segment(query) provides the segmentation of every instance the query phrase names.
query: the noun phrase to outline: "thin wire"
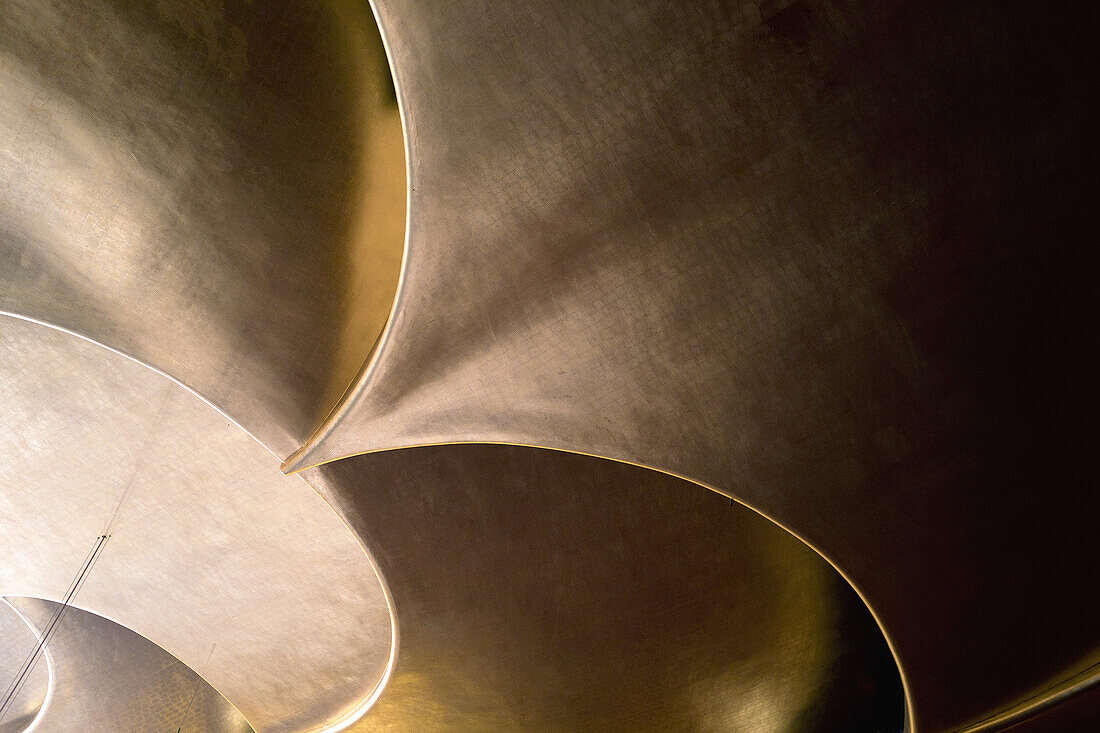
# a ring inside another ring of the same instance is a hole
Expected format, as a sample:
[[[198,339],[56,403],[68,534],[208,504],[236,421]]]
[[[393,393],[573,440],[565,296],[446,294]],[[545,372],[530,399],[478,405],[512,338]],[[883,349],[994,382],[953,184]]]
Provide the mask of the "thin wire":
[[[137,452],[137,458],[127,483],[107,522],[106,526],[82,564],[80,570],[66,591],[64,598],[50,620],[31,653],[7,688],[2,702],[0,702],[0,722],[4,718],[15,698],[33,670],[41,653],[59,625],[66,611],[84,583],[116,526],[121,511],[135,487],[136,481],[149,447],[156,435],[156,430],[151,430]],[[164,398],[156,412],[157,421],[168,406],[173,391],[167,390]]]
[[[15,695],[25,674],[29,674],[28,665],[33,669],[44,634],[39,637],[38,644],[17,671],[16,675],[6,689],[3,700],[0,704],[0,719],[1,721]],[[80,569],[66,590],[64,598],[69,598],[88,564],[98,548],[100,543],[98,537],[96,542],[91,548],[81,564]],[[61,611],[60,605],[47,624],[47,628],[51,627]]]
[[[202,684],[205,680],[205,674],[214,650],[216,642],[212,644],[210,651],[197,680],[192,694],[186,707],[177,729],[176,733],[181,733],[184,722],[185,723],[193,702]]]
[[[90,559],[74,583],[71,590],[63,600],[52,618],[32,655],[30,662],[31,669],[37,661],[38,656],[48,643],[56,631],[66,611],[79,592],[90,573],[92,568],[99,558],[110,535],[101,535],[98,539],[97,544]],[[25,682],[25,678],[19,682],[20,686]],[[29,668],[25,674],[29,675]]]
[[[110,537],[107,533],[99,536],[74,579],[68,588],[63,600],[53,615],[44,632],[8,687],[0,707],[0,722],[3,719],[36,664],[41,653],[58,627],[69,604],[73,601],[86,580]]]

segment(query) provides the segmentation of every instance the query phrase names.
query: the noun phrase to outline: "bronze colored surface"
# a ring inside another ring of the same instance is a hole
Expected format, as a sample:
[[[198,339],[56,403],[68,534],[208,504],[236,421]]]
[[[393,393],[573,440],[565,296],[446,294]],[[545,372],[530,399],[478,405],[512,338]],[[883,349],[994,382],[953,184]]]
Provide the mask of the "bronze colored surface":
[[[180,0],[145,2],[82,0],[9,0],[0,5],[0,294],[0,308],[71,329],[165,371],[223,409],[282,457],[297,447],[351,382],[389,313],[401,263],[405,189],[401,131],[396,108],[388,99],[385,61],[368,7],[352,0],[197,3]]]
[[[583,3],[506,4],[379,2],[378,8],[409,130],[412,198],[406,272],[394,319],[365,377],[319,436],[285,465],[292,470],[351,454],[413,444],[480,440],[539,445],[642,463],[691,478],[746,502],[807,539],[851,579],[883,623],[907,682],[915,730],[952,731],[1012,707],[1047,681],[1074,677],[1100,645],[1100,600],[1080,582],[1094,573],[1098,553],[1095,492],[1086,488],[1097,367],[1085,314],[1095,310],[1084,241],[1092,240],[1087,50],[1094,37],[1072,4],[977,2]]]
[[[1022,698],[1017,705],[976,722],[960,732],[1012,730],[1021,733],[1037,733],[1059,731],[1083,731],[1095,729],[1100,721],[1100,683],[1096,674],[1096,665],[1090,665],[1074,676],[1038,690]]]
[[[138,363],[71,335],[9,317],[0,317],[0,592],[61,601],[98,535],[112,535],[73,604],[127,626],[205,676],[260,731],[297,731],[321,728],[360,708],[385,677],[394,641],[386,592],[356,536],[300,478],[281,475],[276,458],[199,398]],[[6,687],[12,677],[0,677],[0,687]]]
[[[1017,724],[1002,728],[1013,733],[1065,733],[1075,731],[1092,731],[1100,728],[1100,685],[1094,684],[1086,691],[1067,699],[1059,699],[1057,704],[1044,709],[1034,717],[1030,717]]]
[[[903,716],[902,690],[894,663],[873,618],[841,577],[803,543],[762,517],[700,487],[653,471],[589,457],[510,446],[439,446],[386,452],[342,461],[306,472],[307,479],[336,503],[372,548],[393,592],[402,634],[396,670],[377,704],[352,731],[615,730],[782,731],[900,730]]]
[[[151,732],[156,731],[187,733],[251,733],[252,729],[232,705],[192,670],[159,647],[130,630],[109,620],[76,608],[68,608],[61,617],[47,647],[51,662],[54,691],[34,728],[35,733],[73,733],[77,731]],[[35,598],[9,597],[4,599],[42,634],[58,609],[58,603]]]
[[[395,598],[401,641],[394,680],[358,728],[829,727],[878,709],[843,691],[854,678],[881,692],[893,677],[862,611],[823,562],[775,527],[683,480],[584,457],[513,447],[391,449],[452,442],[522,443],[651,466],[737,498],[805,540],[852,582],[885,632],[901,673],[913,733],[1004,728],[1061,700],[1087,707],[1100,643],[1100,604],[1088,584],[1099,554],[1091,463],[1095,382],[1091,240],[1091,16],[1071,3],[823,0],[484,3],[375,0],[405,122],[410,202],[404,269],[385,333],[374,341],[395,287],[397,206],[397,116],[385,102],[363,4],[274,3],[42,3],[3,4],[0,13],[0,203],[0,308],[73,329],[165,371],[220,407],[337,504],[378,557]],[[747,519],[735,535],[713,525],[705,500]],[[754,579],[746,591],[699,557],[721,557]],[[752,633],[713,621],[725,602]],[[662,498],[653,506],[627,501],[632,484]],[[672,620],[655,598],[693,600]],[[667,557],[645,540],[679,538]]]

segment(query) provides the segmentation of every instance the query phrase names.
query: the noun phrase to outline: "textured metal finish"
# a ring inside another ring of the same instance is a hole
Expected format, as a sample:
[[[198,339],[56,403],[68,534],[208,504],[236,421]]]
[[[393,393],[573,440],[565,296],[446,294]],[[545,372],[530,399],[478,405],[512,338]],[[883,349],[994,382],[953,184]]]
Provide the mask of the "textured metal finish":
[[[1012,726],[1005,727],[1004,730],[1010,730],[1014,733],[1071,733],[1075,731],[1094,731],[1100,728],[1100,685],[1093,685],[1090,689],[1067,700],[1059,700],[1057,705],[1044,709],[1037,715]]]
[[[1091,664],[1082,665],[1081,671],[1071,677],[1055,680],[1024,697],[1014,706],[997,712],[961,729],[958,733],[976,733],[980,731],[1018,730],[1022,731],[1039,730],[1090,730],[1095,727],[1082,724],[1088,719],[1100,721],[1100,697],[1097,693],[1100,688],[1100,661],[1095,661]],[[1070,721],[1079,721],[1076,726],[1070,726]]]
[[[98,731],[118,733],[174,732],[185,733],[251,733],[252,729],[238,711],[194,671],[147,639],[109,620],[76,608],[70,608],[65,611],[47,647],[52,664],[54,693],[34,728],[35,733],[72,733],[76,731]],[[34,598],[8,597],[4,599],[42,634],[58,609],[57,603]]]
[[[98,534],[113,535],[74,604],[122,624],[166,649],[195,670],[203,667],[212,643],[217,647],[205,670],[206,679],[232,702],[259,731],[307,730],[336,720],[368,698],[391,662],[392,629],[388,602],[370,560],[354,534],[300,478],[282,476],[276,458],[200,399],[145,367],[82,339],[36,324],[0,316],[0,558],[0,595],[28,595],[60,601]]]
[[[1096,310],[1087,253],[1091,224],[1090,12],[1033,1],[798,0],[588,3],[375,2],[402,103],[410,173],[407,257],[391,320],[377,346],[373,337],[393,288],[396,246],[366,253],[351,221],[371,228],[362,183],[383,145],[361,144],[374,129],[362,6],[281,2],[209,4],[158,3],[156,12],[85,0],[75,5],[9,3],[0,8],[0,123],[13,133],[0,142],[0,307],[72,328],[167,371],[224,409],[296,470],[354,454],[420,444],[470,441],[532,444],[652,466],[739,498],[807,541],[852,581],[885,631],[903,676],[913,732],[1000,729],[1089,687],[1100,645],[1100,602],[1085,583],[1100,557],[1089,474],[1096,365],[1085,315]],[[614,542],[674,530],[696,486],[588,459],[514,448],[437,448],[355,458],[307,473],[375,549],[391,579],[403,636],[396,677],[360,727],[685,727],[727,724],[717,706],[759,711],[755,724],[830,725],[826,712],[805,719],[752,701],[782,653],[760,646],[759,665],[723,625],[703,644],[688,613],[665,641],[642,635],[645,584]],[[674,669],[735,669],[701,711],[684,695],[693,682],[645,676],[648,643]],[[690,561],[667,585],[711,610],[735,592]],[[670,486],[660,520],[625,502],[605,470]],[[756,561],[772,542],[747,530],[721,546],[685,544]],[[796,664],[800,701],[832,685]],[[826,634],[794,633],[824,659],[836,652]],[[761,573],[751,600],[794,586]],[[837,642],[865,666],[873,656],[842,632]],[[544,526],[536,494],[564,521]],[[746,621],[759,622],[758,605],[739,596]],[[621,571],[601,585],[593,565]]]
[[[400,651],[394,673],[376,706],[354,727],[355,731],[655,730],[732,731],[895,731],[901,728],[904,702],[896,667],[872,617],[842,578],[803,543],[762,517],[707,490],[664,474],[600,459],[529,448],[501,446],[438,446],[380,453],[342,461],[308,472],[307,478],[339,505],[372,548],[393,592],[401,629]]]
[[[231,2],[56,0],[5,0],[0,9],[0,307],[74,330],[168,372],[222,408],[281,456],[296,448],[353,379],[389,312],[401,262],[405,188],[401,130],[396,108],[387,98],[385,62],[368,7],[352,0]]]
[[[400,445],[463,441],[497,441],[548,446],[643,463],[694,479],[745,501],[795,531],[837,564],[868,600],[892,641],[909,688],[916,730],[952,730],[1013,707],[1053,680],[1073,678],[1100,646],[1100,598],[1083,587],[1099,557],[1096,494],[1086,488],[1096,361],[1087,352],[1093,285],[1084,277],[1091,224],[1087,53],[1094,37],[1072,4],[1012,2],[616,2],[513,4],[377,2],[409,128],[412,199],[405,281],[390,330],[351,400],[287,468]]]
[[[20,672],[24,664],[37,644],[38,638],[30,626],[10,607],[0,601],[0,690],[7,690]],[[26,679],[6,710],[0,716],[0,733],[21,733],[33,723],[46,700],[50,690],[50,672],[46,658],[41,658],[29,671]]]

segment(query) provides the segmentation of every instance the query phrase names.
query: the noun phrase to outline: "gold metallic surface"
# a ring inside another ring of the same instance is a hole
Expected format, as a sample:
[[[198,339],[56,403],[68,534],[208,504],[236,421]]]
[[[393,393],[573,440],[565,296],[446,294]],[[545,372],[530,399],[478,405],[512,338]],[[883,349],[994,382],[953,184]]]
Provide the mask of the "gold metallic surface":
[[[396,106],[390,101],[384,57],[368,7],[350,0],[199,3],[176,0],[142,3],[87,0],[13,0],[0,6],[0,284],[0,308],[70,329],[157,367],[199,392],[282,456],[296,448],[351,382],[390,312],[402,256],[405,184],[402,141]]]
[[[1022,724],[1021,730],[1031,730],[1027,721],[1035,717],[1048,720],[1060,718],[1059,709],[1064,706],[1075,717],[1081,719],[1075,729],[1083,730],[1100,723],[1100,708],[1096,708],[1097,692],[1100,688],[1100,654],[1095,654],[1077,664],[1077,672],[1068,675],[1063,674],[1023,696],[1016,704],[984,717],[961,729],[957,733],[975,733],[1008,729]],[[1086,715],[1093,720],[1094,725],[1086,727],[1083,722]],[[1046,723],[1038,722],[1035,726],[1040,729],[1046,728]],[[1062,730],[1071,730],[1068,725]]]
[[[1100,553],[1093,465],[1095,292],[1087,245],[1094,237],[1089,56],[1096,35],[1089,10],[1028,0],[846,0],[509,2],[374,0],[395,82],[398,117],[365,3],[13,1],[0,7],[0,309],[78,332],[167,373],[222,409],[330,501],[370,549],[389,583],[400,637],[389,683],[376,665],[353,679],[362,693],[337,724],[360,730],[879,730],[936,733],[1055,720],[1063,704],[1095,704],[1100,602],[1089,586]],[[284,714],[332,722],[331,675],[287,668],[296,699],[257,695]],[[222,444],[218,439],[165,461],[165,474],[203,486]],[[346,626],[314,637],[318,649],[349,649]],[[166,607],[144,590],[129,595],[138,617]],[[346,577],[327,551],[315,556],[322,578]],[[256,574],[241,585],[261,597],[273,581]],[[120,403],[120,414],[149,417],[147,408]],[[54,456],[80,455],[74,440]],[[269,544],[256,557],[283,559]],[[40,414],[16,409],[33,428]]]
[[[107,532],[112,536],[73,603],[119,623],[159,645],[206,678],[260,731],[295,731],[324,726],[368,698],[389,667],[392,643],[390,607],[370,559],[346,524],[299,478],[282,476],[276,458],[199,398],[138,363],[67,333],[9,317],[0,317],[0,456],[0,595],[26,595],[61,601],[95,538]]]
[[[305,473],[306,478],[338,506],[372,548],[393,593],[402,633],[395,671],[378,703],[352,731],[635,730],[764,731],[898,730],[902,723],[901,688],[890,654],[871,616],[844,580],[813,551],[770,521],[701,487],[648,470],[584,456],[510,446],[441,446],[384,452],[341,461]]]
[[[1045,705],[1037,711],[1029,711],[1029,717],[1017,721],[1001,721],[1002,725],[1001,730],[1010,730],[1014,733],[1067,733],[1067,731],[1091,731],[1100,727],[1100,684],[1094,684],[1086,689],[1079,691],[1071,697],[1058,696],[1052,705]]]
[[[392,446],[483,441],[543,446],[640,463],[689,478],[744,501],[806,540],[843,571],[874,610],[898,657],[915,730],[952,730],[1013,707],[1049,680],[1076,677],[1082,657],[1100,649],[1100,600],[1080,588],[1098,558],[1096,492],[1086,491],[1094,389],[1085,314],[1096,310],[1082,241],[1091,240],[1084,52],[1092,42],[1074,7],[1028,2],[758,2],[540,4],[537,8],[377,1],[406,118],[412,176],[407,263],[395,314],[367,372],[323,430],[284,465],[289,470]]]
[[[252,729],[237,710],[194,671],[148,640],[109,620],[76,608],[69,608],[59,617],[48,647],[53,693],[33,727],[34,733],[72,733],[76,731],[159,731],[179,733],[252,733]],[[57,603],[36,598],[10,597],[2,599],[41,634],[48,627],[58,611]]]

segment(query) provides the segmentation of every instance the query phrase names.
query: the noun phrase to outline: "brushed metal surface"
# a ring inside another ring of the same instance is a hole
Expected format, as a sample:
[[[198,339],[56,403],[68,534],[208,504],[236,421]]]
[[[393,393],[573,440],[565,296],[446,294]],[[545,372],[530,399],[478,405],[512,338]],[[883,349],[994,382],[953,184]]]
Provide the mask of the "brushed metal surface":
[[[539,445],[639,462],[700,481],[748,503],[796,532],[836,563],[870,603],[891,639],[910,692],[915,730],[954,730],[1013,707],[1050,679],[1073,679],[1100,647],[1100,598],[1082,585],[1100,557],[1090,455],[1097,361],[1090,348],[1095,297],[1086,245],[1093,236],[1088,53],[1093,44],[1092,14],[1071,3],[853,1],[536,4],[377,1],[408,129],[412,197],[405,279],[394,318],[368,372],[320,435],[285,464],[291,470],[356,453],[416,444],[479,440]]]
[[[47,647],[53,676],[53,694],[34,727],[35,733],[73,733],[77,731],[127,733],[147,732],[210,733],[251,733],[252,729],[238,711],[194,671],[153,643],[128,629],[100,616],[75,608],[68,608],[61,617]],[[36,598],[8,596],[5,600],[42,634],[55,614],[59,604]]]
[[[910,727],[915,732],[1004,727],[1032,696],[1084,690],[1100,645],[1099,602],[1084,584],[1100,555],[1090,474],[1097,363],[1088,346],[1095,303],[1086,243],[1091,240],[1091,15],[1073,3],[821,0],[541,3],[375,1],[402,105],[410,173],[406,263],[386,333],[374,343],[394,286],[398,246],[369,247],[357,232],[398,231],[394,187],[363,180],[397,181],[397,118],[368,70],[366,7],[349,3],[157,4],[156,9],[84,0],[75,5],[13,2],[0,7],[0,180],[0,308],[74,329],[163,370],[212,400],[296,470],[355,454],[429,443],[490,442],[531,444],[653,466],[735,497],[787,527],[833,562],[862,594],[888,637],[905,683]],[[641,658],[647,639],[614,633],[616,597],[566,551],[528,546],[530,536],[554,535],[523,492],[540,485],[552,506],[569,505],[574,477],[597,502],[567,517],[591,532],[566,547],[620,569],[624,595],[645,587],[606,540],[639,522],[656,532],[662,521],[597,503],[613,482],[581,458],[512,448],[428,448],[351,459],[305,473],[375,549],[392,584],[403,641],[393,684],[359,728],[724,725],[720,704],[759,711],[759,723],[829,724],[744,697],[772,683],[736,671],[698,711],[680,680],[653,680]],[[693,648],[702,678],[712,657],[744,671],[737,635],[656,648],[671,657]],[[771,541],[757,535],[713,549],[758,558]],[[802,699],[830,686],[795,664]],[[423,517],[455,492],[468,514]],[[835,650],[823,635],[790,633],[827,659]],[[724,583],[694,597],[708,609],[732,592]],[[696,486],[665,477],[672,496],[698,496]],[[532,590],[531,561],[556,582]],[[576,597],[589,613],[568,615],[555,602]],[[762,574],[752,600],[785,584]],[[761,646],[758,671],[783,657]],[[670,529],[684,507],[668,499]]]
[[[0,595],[25,595],[61,601],[96,537],[106,532],[112,536],[73,604],[118,622],[160,646],[195,670],[203,668],[212,644],[217,644],[204,675],[259,731],[311,730],[335,721],[367,700],[388,669],[393,641],[389,604],[371,561],[355,535],[301,478],[283,476],[273,455],[197,397],[140,364],[69,334],[9,317],[0,317],[0,584]]]
[[[637,731],[900,731],[904,705],[898,672],[874,619],[838,573],[799,540],[756,513],[696,485],[653,471],[596,458],[511,446],[439,446],[385,452],[341,461],[306,472],[306,478],[340,508],[372,548],[393,593],[402,632],[396,668],[378,702],[351,731]]]
[[[1100,728],[1100,685],[1093,685],[1090,689],[1069,699],[1059,700],[1058,704],[1042,710],[1039,714],[1003,728],[1014,733],[1065,733],[1073,731],[1088,731]]]
[[[1020,701],[1012,707],[998,711],[959,730],[959,733],[976,733],[983,731],[1016,730],[1020,731],[1091,730],[1096,725],[1087,725],[1086,721],[1100,721],[1100,675],[1096,674],[1100,666],[1100,655],[1082,664],[1080,672],[1070,677],[1054,679],[1021,696]]]
[[[37,644],[38,639],[31,627],[10,607],[0,600],[0,690],[7,690],[20,673],[23,665]],[[27,674],[26,679],[13,697],[9,706],[0,716],[0,733],[21,733],[32,724],[46,701],[50,690],[50,672],[47,660],[43,657]]]
[[[389,313],[402,257],[405,186],[401,129],[376,29],[365,2],[230,1],[213,3],[161,0],[155,3],[90,0],[9,0],[0,9],[0,307],[73,330],[166,371],[217,404],[282,457],[297,447],[354,378]]]

